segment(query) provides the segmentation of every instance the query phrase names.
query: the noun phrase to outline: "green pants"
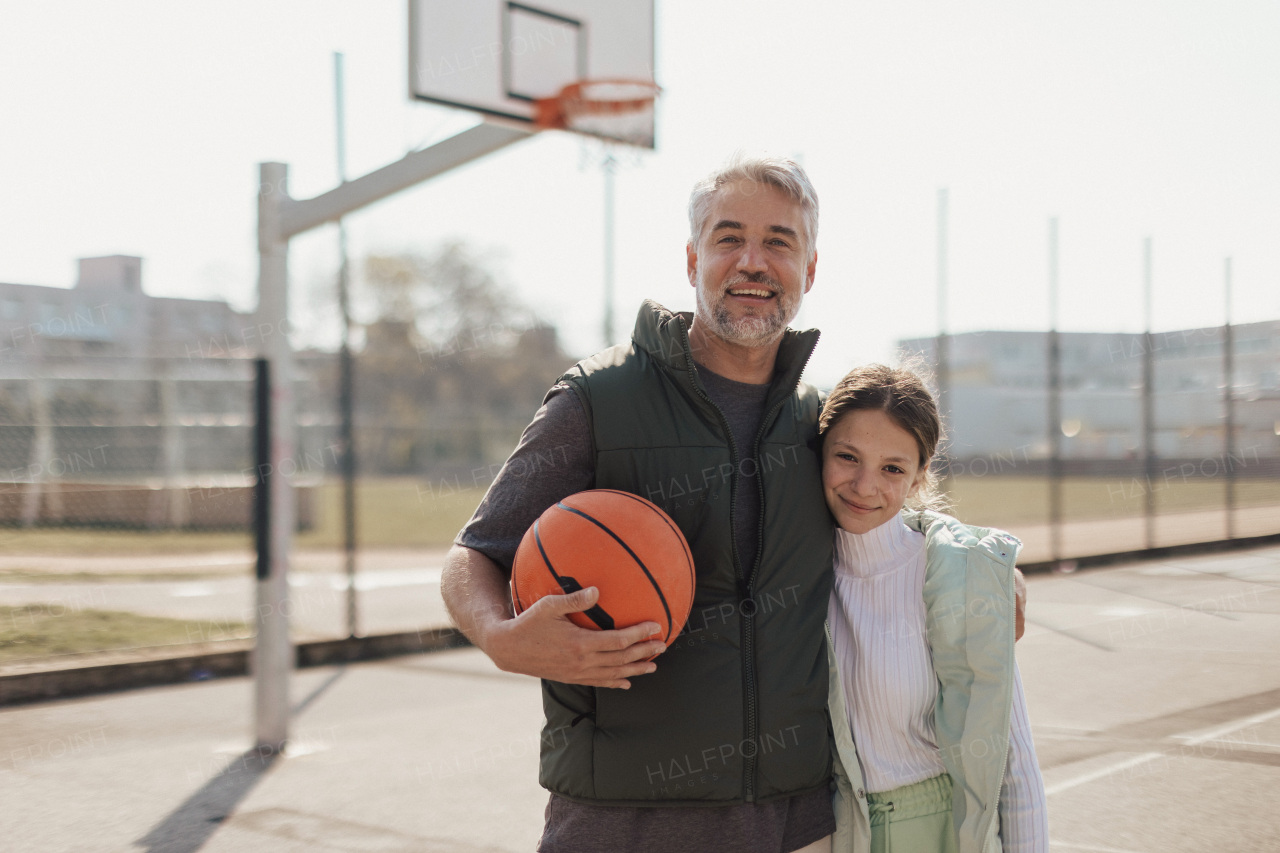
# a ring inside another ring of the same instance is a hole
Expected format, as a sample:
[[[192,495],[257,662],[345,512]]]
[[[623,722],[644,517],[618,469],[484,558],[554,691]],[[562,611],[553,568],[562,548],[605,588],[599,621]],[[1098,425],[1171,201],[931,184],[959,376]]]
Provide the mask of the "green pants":
[[[952,780],[947,773],[936,777],[881,793],[867,793],[871,834],[871,853],[956,853],[958,848],[957,836],[952,819]]]

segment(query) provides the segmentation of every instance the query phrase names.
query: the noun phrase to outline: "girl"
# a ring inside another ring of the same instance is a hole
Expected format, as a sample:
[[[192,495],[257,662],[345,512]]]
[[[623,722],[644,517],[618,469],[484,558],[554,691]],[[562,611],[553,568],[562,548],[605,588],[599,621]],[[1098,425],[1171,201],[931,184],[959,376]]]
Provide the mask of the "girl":
[[[1046,805],[1014,654],[1014,565],[1020,542],[1002,531],[971,527],[938,512],[903,509],[908,499],[928,503],[934,494],[930,463],[943,433],[935,402],[920,378],[910,371],[874,365],[853,370],[831,392],[820,415],[824,493],[836,522],[835,581],[828,611],[832,658],[830,707],[836,746],[836,853],[903,851],[914,853],[1048,853]]]

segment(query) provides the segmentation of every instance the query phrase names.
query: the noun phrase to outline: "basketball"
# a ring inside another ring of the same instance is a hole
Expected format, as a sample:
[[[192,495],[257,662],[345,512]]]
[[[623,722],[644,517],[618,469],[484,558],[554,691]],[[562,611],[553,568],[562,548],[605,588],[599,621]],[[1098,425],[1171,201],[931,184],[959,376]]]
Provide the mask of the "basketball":
[[[518,615],[546,594],[568,594],[594,585],[599,591],[597,603],[587,611],[569,614],[569,618],[580,627],[607,630],[653,621],[662,626],[656,637],[669,644],[682,630],[692,607],[695,576],[692,556],[685,538],[670,517],[653,503],[630,493],[614,490],[588,490],[569,496],[546,510],[525,534],[515,556],[511,585],[515,611]]]

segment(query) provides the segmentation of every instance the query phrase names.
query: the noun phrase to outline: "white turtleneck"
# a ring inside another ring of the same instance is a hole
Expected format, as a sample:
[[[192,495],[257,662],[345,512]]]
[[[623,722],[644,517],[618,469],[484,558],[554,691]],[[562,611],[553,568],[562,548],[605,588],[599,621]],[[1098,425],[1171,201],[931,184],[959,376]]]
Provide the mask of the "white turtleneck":
[[[884,792],[946,773],[936,742],[934,712],[938,688],[927,637],[923,587],[925,575],[925,538],[896,517],[862,535],[836,529],[835,579],[828,613],[849,717],[867,791]],[[999,805],[1003,850],[1017,853],[1048,850],[1046,802],[1034,751],[1021,683],[1016,667],[1009,761]]]

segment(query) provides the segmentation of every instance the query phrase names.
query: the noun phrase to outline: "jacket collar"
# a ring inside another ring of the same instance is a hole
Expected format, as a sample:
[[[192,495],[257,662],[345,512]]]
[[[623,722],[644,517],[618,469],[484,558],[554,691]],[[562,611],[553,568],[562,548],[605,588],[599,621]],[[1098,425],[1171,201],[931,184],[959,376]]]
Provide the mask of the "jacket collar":
[[[633,343],[670,370],[686,373],[690,372],[692,355],[687,333],[694,319],[692,312],[673,312],[652,300],[645,300],[640,309],[633,334]],[[801,331],[787,329],[780,344],[771,384],[770,403],[780,391],[790,394],[797,385],[819,337],[817,328]]]

